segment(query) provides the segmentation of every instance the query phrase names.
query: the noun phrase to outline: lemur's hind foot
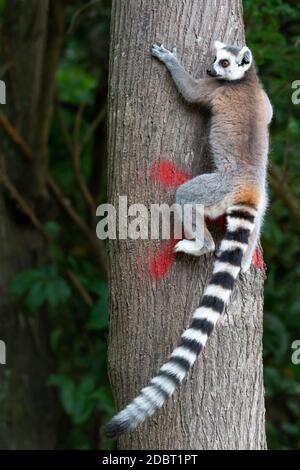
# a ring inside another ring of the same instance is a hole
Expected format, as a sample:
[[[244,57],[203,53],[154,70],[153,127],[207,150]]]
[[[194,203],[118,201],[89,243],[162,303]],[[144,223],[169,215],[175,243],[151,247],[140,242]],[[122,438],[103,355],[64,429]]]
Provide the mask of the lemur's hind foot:
[[[201,256],[207,253],[213,252],[215,249],[215,245],[213,241],[212,240],[208,240],[203,242],[201,242],[197,240],[187,240],[185,239],[178,242],[173,250],[177,253],[181,252],[189,255],[196,256]]]

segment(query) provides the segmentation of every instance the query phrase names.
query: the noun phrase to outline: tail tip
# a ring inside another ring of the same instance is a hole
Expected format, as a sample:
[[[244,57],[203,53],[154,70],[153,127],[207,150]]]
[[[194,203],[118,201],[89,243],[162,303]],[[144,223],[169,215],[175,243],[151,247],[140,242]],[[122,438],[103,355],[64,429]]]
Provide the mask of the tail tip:
[[[130,422],[127,420],[121,420],[114,418],[102,427],[102,432],[104,436],[111,439],[119,437],[121,435],[126,432],[130,429]]]

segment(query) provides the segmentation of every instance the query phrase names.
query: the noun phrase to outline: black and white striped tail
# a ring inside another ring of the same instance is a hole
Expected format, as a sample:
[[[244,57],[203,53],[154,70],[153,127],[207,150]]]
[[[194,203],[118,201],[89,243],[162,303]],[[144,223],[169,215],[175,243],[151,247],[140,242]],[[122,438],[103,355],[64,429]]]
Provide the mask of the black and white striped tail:
[[[176,386],[180,384],[204,347],[208,338],[211,334],[219,317],[223,312],[225,306],[228,301],[241,268],[242,258],[247,248],[250,235],[253,230],[255,218],[257,212],[254,207],[244,204],[240,204],[230,207],[227,211],[227,228],[225,236],[221,242],[218,254],[218,258],[215,262],[212,277],[204,292],[200,305],[193,314],[191,324],[181,337],[178,347],[174,350],[166,363],[160,368],[159,372],[132,402],[112,419],[104,428],[104,433],[109,437],[114,437],[134,429],[157,410],[161,408],[167,399],[174,393]]]

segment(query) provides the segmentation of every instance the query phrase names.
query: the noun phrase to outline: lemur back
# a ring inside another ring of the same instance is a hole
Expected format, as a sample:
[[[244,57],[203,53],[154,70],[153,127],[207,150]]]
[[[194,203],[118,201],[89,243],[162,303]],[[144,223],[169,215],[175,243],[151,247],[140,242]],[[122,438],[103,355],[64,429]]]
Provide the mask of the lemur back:
[[[210,127],[209,142],[215,166],[213,173],[200,175],[179,187],[176,193],[176,202],[182,206],[189,204],[204,206],[204,214],[212,219],[226,214],[227,227],[225,235],[218,248],[211,278],[205,290],[199,306],[193,313],[191,324],[182,335],[179,343],[159,372],[131,403],[106,425],[104,430],[107,436],[113,437],[132,430],[162,406],[182,381],[204,347],[229,299],[240,271],[249,269],[258,238],[267,203],[266,190],[266,170],[268,150],[268,126],[272,117],[272,107],[258,79],[251,52],[247,47],[239,48],[215,42],[216,56],[211,68],[207,72],[210,78],[196,80],[191,77],[178,62],[175,47],[171,53],[162,46],[154,45],[151,53],[166,65],[179,91],[187,101],[203,105],[210,110]],[[214,241],[203,220],[204,240],[197,239],[184,225],[186,238],[177,243],[175,251],[198,256],[216,249]]]

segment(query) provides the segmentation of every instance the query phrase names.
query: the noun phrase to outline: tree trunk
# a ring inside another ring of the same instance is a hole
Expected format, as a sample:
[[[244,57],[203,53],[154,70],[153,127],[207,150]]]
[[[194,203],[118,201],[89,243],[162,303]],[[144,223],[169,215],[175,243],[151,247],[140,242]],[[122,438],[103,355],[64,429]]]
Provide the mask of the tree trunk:
[[[1,275],[0,284],[0,339],[6,342],[7,365],[0,367],[0,449],[55,449],[58,420],[58,409],[53,390],[45,385],[52,368],[50,350],[48,346],[49,333],[46,312],[37,312],[31,316],[27,316],[17,306],[8,293],[8,288],[13,278],[18,272],[37,267],[46,262],[46,249],[42,239],[3,188],[0,187],[0,217],[1,221],[0,242]],[[48,136],[51,117],[51,104],[53,100],[55,72],[57,65],[63,33],[63,2],[55,0],[31,0],[27,2],[20,0],[10,0],[6,5],[2,35],[2,46],[3,62],[8,65],[4,79],[7,86],[7,106],[0,107],[33,151],[33,161],[24,161],[22,155],[1,130],[0,151],[5,160],[8,176],[14,182],[22,196],[29,199],[42,220],[45,215],[41,202],[47,200],[46,180],[47,172],[47,154]]]
[[[216,39],[232,44],[244,44],[244,35],[241,1],[215,0],[167,0],[131,0],[124,2],[114,0],[112,8],[109,109],[109,200],[117,206],[118,195],[128,195],[128,204],[142,203],[149,207],[151,203],[174,203],[174,189],[160,187],[151,180],[151,165],[158,160],[168,160],[185,170],[195,172],[207,166],[206,137],[206,121],[197,110],[187,106],[179,96],[166,69],[150,56],[150,47],[155,41],[169,47],[177,45],[179,59],[194,76],[203,76],[212,54],[210,48]],[[262,368],[262,342],[263,287],[264,273],[252,267],[250,273],[240,276],[229,306],[220,321],[205,350],[180,388],[164,407],[135,432],[120,438],[119,447],[125,449],[266,449],[264,422],[264,398]],[[211,273],[213,257],[207,256],[197,259],[181,255],[165,277],[155,282],[150,278],[147,260],[155,242],[149,241],[116,240],[110,242],[109,256],[110,274],[110,307],[109,362],[110,376],[118,410],[127,404],[154,375],[176,345],[183,330],[187,326]]]

